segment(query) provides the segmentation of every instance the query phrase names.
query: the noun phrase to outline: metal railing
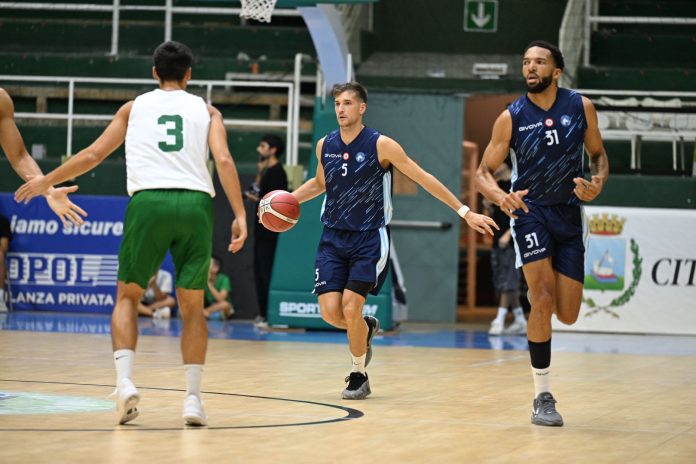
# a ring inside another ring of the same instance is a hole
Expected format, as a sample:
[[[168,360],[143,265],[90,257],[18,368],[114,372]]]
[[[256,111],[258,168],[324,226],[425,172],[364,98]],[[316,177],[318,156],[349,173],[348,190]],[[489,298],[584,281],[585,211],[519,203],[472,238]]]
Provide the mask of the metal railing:
[[[607,123],[605,127],[600,127],[603,139],[630,141],[631,145],[631,153],[630,164],[631,169],[641,169],[642,141],[671,142],[672,146],[672,167],[676,172],[680,159],[681,168],[685,170],[685,142],[691,140],[696,141],[696,125],[688,123],[682,124],[673,124],[685,116],[689,116],[691,123],[696,112],[696,92],[619,90],[578,89],[578,92],[590,98],[597,107],[601,125],[602,116],[609,117],[621,114],[623,123],[641,113],[648,120],[654,115],[658,114],[662,116],[663,124],[654,126],[651,121],[646,127],[632,128],[627,124],[619,124],[618,128]],[[602,97],[620,97],[637,99],[632,105],[621,104],[621,100],[608,102],[602,101]],[[679,99],[679,106],[672,106],[670,101],[664,101],[664,105],[660,106],[660,99]],[[637,101],[638,97],[653,99],[649,105]]]
[[[285,128],[287,140],[288,165],[296,165],[298,161],[299,103],[298,85],[293,82],[282,82],[223,80],[189,80],[188,87],[201,87],[205,89],[206,101],[212,105],[213,88],[218,87],[276,88],[285,89],[287,93],[288,105],[287,116],[285,120],[234,119],[224,119],[224,125],[229,126],[266,127],[273,128]],[[0,81],[7,81],[25,83],[34,82],[68,84],[68,107],[66,113],[40,113],[18,112],[14,114],[17,119],[54,119],[67,121],[67,128],[66,155],[73,155],[73,122],[77,120],[99,120],[110,121],[114,116],[110,114],[90,114],[78,113],[74,112],[75,86],[81,84],[120,85],[152,85],[154,89],[158,84],[152,79],[100,78],[90,77],[0,75]]]
[[[164,42],[172,39],[173,18],[174,14],[199,15],[240,15],[241,8],[221,7],[175,7],[172,0],[165,0],[163,5],[121,5],[119,0],[113,0],[112,5],[96,4],[66,3],[62,4],[50,3],[38,3],[0,2],[0,9],[15,10],[34,10],[57,11],[88,12],[98,12],[111,13],[112,21],[112,29],[110,55],[117,55],[119,50],[120,11],[160,11],[164,13]],[[295,9],[274,9],[273,16],[300,16],[299,12]]]

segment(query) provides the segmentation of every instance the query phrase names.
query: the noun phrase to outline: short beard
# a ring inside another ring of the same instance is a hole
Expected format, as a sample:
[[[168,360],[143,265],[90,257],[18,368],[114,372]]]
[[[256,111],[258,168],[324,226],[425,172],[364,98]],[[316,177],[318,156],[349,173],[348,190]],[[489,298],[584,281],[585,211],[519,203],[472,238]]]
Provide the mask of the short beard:
[[[552,76],[548,76],[543,78],[539,78],[539,80],[536,84],[532,85],[526,83],[526,88],[529,93],[537,94],[542,92],[550,86],[553,81]]]

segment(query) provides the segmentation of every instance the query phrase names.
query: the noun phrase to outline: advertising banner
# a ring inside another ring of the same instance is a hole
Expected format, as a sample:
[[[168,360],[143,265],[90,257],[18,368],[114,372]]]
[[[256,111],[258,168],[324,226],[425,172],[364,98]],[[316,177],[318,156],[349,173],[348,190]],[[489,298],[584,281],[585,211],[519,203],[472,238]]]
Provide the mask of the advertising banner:
[[[282,291],[271,291],[269,298],[268,322],[271,326],[278,327],[325,329],[333,328],[329,324],[323,321],[316,295],[310,292]],[[369,295],[363,308],[363,316],[376,316],[380,321],[381,327],[385,330],[391,329],[393,325],[390,291],[384,291],[377,295]]]
[[[129,197],[71,195],[70,199],[89,214],[81,227],[68,226],[64,227],[43,198],[36,198],[26,205],[16,203],[12,194],[0,194],[0,214],[9,220],[13,234],[7,258],[8,280],[12,310],[40,310],[111,313],[115,300],[118,265],[118,252],[124,228],[123,223]],[[170,258],[164,267],[171,272],[172,268]]]
[[[585,260],[585,277],[582,306],[577,322],[571,326],[565,326],[554,319],[554,328],[563,330],[610,332],[678,334],[696,334],[696,210],[607,207],[586,207],[585,211],[589,222],[590,238]]]

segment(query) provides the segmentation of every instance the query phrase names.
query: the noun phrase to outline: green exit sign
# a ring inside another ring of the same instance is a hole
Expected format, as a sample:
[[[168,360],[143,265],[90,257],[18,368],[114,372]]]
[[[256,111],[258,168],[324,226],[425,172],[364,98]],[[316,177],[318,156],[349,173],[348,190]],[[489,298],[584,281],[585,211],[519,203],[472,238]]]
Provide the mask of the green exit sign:
[[[464,31],[469,32],[497,32],[498,10],[498,0],[465,0],[464,17]]]

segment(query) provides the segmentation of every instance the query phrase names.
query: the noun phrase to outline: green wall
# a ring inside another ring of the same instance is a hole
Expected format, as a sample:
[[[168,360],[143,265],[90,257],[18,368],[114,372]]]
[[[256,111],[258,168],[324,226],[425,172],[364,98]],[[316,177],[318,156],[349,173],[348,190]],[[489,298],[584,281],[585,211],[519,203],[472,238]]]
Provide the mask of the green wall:
[[[458,245],[460,230],[460,219],[454,212],[419,187],[415,195],[394,195],[394,220],[439,221],[452,223],[450,230],[429,230],[392,227],[392,242],[396,249],[404,273],[410,320],[451,322],[456,320],[456,298],[458,278]],[[439,179],[456,195],[460,193],[462,148],[464,121],[464,98],[459,96],[389,93],[370,93],[365,123],[396,140],[416,163]]]
[[[673,208],[696,209],[696,177],[654,176],[620,175],[610,174],[608,181],[599,197],[592,202],[592,206],[617,206],[655,208]]]
[[[394,52],[428,52],[474,54],[494,53],[499,54],[521,54],[524,46],[533,40],[542,39],[558,43],[558,29],[564,12],[566,0],[498,0],[498,25],[496,33],[465,32],[463,28],[464,20],[464,0],[381,0],[374,8],[374,35],[371,44],[375,51]]]

